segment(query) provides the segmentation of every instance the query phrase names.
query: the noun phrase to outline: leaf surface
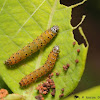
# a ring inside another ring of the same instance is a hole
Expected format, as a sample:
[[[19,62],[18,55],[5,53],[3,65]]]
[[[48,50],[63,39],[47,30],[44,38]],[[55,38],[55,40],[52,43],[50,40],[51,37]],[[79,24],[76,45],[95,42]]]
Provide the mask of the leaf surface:
[[[74,96],[76,95],[77,96],[79,97],[76,99],[80,99],[84,100],[88,99],[89,100],[93,99],[98,100],[100,99],[100,86],[96,86],[94,87],[81,92],[75,94],[75,95],[72,95],[65,99],[63,100],[75,100]]]

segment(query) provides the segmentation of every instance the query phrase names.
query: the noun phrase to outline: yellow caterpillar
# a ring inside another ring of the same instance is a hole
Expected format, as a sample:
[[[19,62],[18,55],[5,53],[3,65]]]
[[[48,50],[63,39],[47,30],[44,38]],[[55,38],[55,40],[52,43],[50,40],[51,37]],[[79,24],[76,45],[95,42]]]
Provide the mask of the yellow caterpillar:
[[[5,61],[5,64],[8,66],[13,65],[23,60],[27,57],[30,56],[30,55],[43,47],[48,43],[49,43],[52,38],[57,34],[59,30],[58,26],[55,26],[51,27],[51,28],[47,30],[35,39],[34,38],[33,42],[30,43],[24,47],[20,50],[13,54],[10,58]]]
[[[46,74],[50,71],[51,71],[53,67],[55,64],[57,57],[59,53],[59,46],[55,46],[54,48],[53,46],[53,49],[48,56],[47,60],[43,66],[38,69],[37,69],[28,75],[25,76],[19,83],[21,87],[26,86],[31,83],[33,82],[38,78]]]

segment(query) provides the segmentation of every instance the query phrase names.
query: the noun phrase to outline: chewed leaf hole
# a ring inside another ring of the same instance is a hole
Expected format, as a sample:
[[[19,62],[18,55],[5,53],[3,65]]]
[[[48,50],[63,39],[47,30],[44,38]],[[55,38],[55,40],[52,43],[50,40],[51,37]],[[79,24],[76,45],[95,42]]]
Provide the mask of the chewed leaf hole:
[[[83,43],[84,43],[85,47],[87,46],[86,42],[82,35],[80,33],[78,29],[75,29],[73,32],[75,40],[77,41],[79,45]]]
[[[70,6],[83,1],[84,0],[60,0],[60,3],[67,6]]]

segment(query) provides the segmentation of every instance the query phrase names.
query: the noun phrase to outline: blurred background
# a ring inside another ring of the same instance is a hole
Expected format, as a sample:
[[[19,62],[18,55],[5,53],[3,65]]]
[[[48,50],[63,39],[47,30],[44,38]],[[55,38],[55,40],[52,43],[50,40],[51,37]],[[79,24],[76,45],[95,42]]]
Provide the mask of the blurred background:
[[[82,78],[79,84],[75,90],[74,89],[74,93],[75,93],[91,88],[95,86],[100,85],[100,64],[99,66],[100,60],[100,43],[99,45],[100,41],[100,0],[86,0],[88,1],[84,3],[84,4],[73,9],[72,15],[72,19],[71,22],[73,26],[75,26],[79,23],[81,19],[84,14],[86,15],[86,18],[82,24],[83,25],[81,25],[86,36],[89,43],[89,47],[86,63],[85,70],[83,74]],[[69,6],[73,4],[78,3],[84,0],[60,0],[61,4],[63,4],[67,6]],[[75,38],[79,43],[80,44],[85,41],[84,40],[79,33],[80,32],[77,29],[75,30],[74,31]]]

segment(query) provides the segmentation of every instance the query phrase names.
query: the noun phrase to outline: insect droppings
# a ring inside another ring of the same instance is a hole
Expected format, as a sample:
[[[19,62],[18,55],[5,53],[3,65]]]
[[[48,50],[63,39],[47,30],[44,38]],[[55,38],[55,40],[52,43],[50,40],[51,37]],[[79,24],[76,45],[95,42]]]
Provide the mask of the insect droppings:
[[[76,43],[76,42],[74,40],[73,45],[74,47]]]
[[[56,76],[59,76],[60,73],[59,74],[57,71]]]
[[[77,52],[80,53],[80,49],[77,49]]]
[[[74,61],[77,63],[80,61],[77,59]]]
[[[70,66],[70,64],[67,64],[63,66],[64,71],[66,71]]]

